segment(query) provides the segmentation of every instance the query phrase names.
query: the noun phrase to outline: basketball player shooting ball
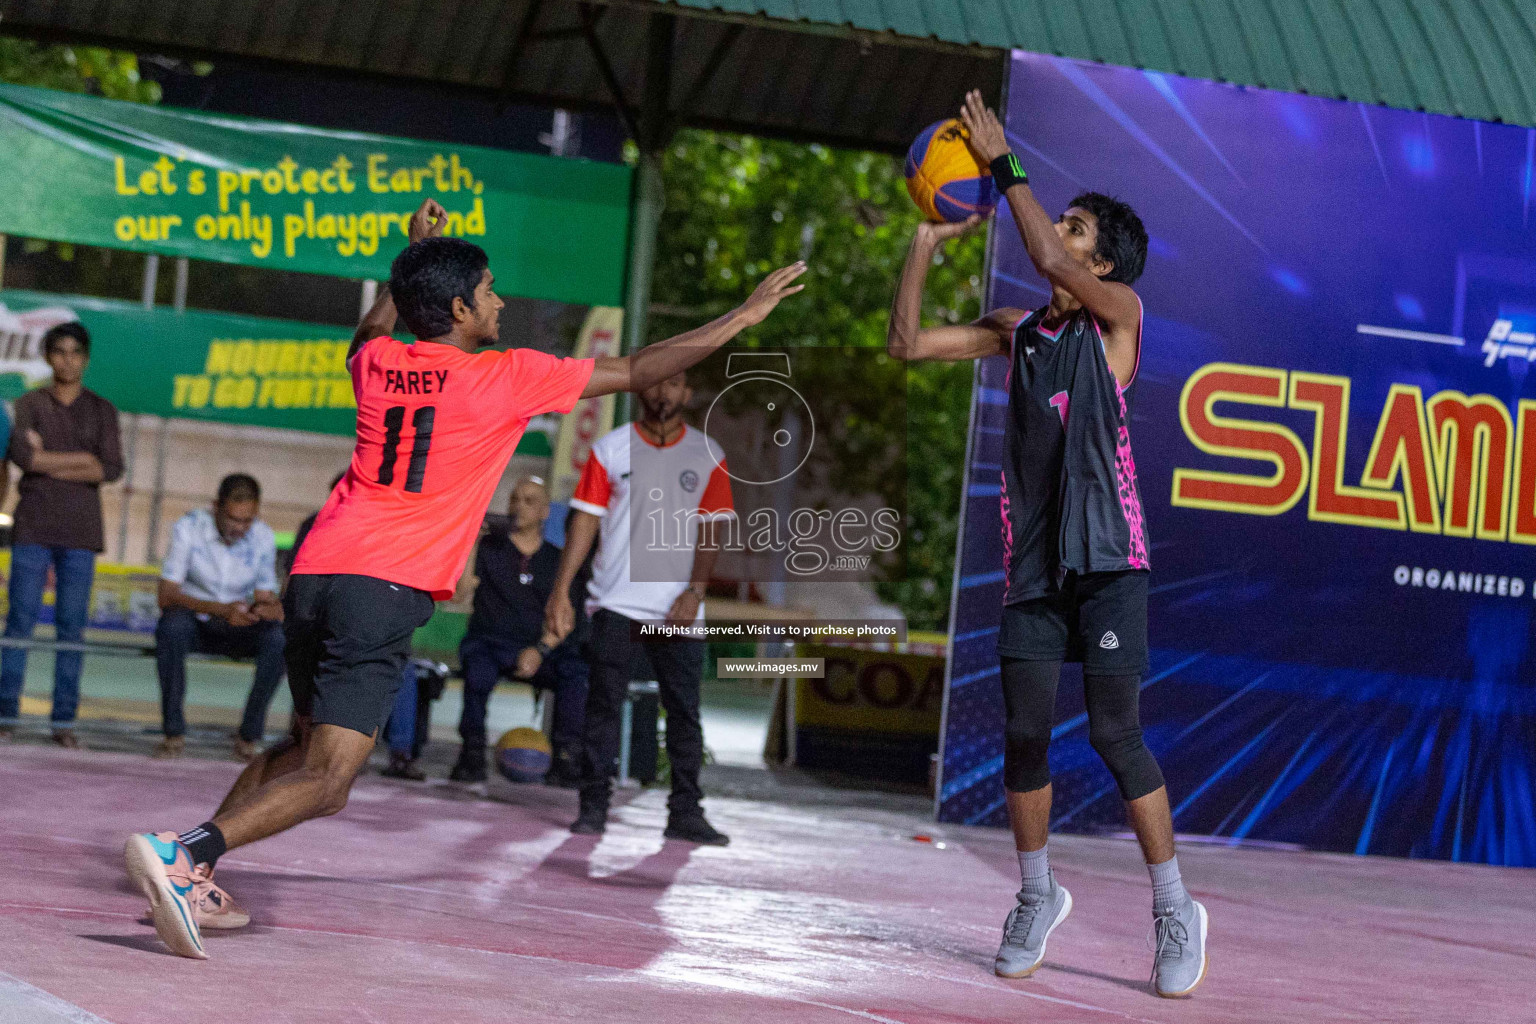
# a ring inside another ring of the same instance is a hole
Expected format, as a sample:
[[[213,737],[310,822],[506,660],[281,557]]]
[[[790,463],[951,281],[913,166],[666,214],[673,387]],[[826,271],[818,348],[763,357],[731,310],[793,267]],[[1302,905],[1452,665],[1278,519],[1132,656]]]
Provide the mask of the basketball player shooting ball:
[[[625,357],[562,359],[528,348],[479,352],[498,340],[501,306],[484,250],[464,240],[441,237],[447,212],[429,198],[410,220],[407,246],[392,263],[389,287],[362,320],[346,356],[357,402],[357,443],[347,474],[333,490],[297,557],[285,597],[286,656],[294,709],[295,732],[245,769],[211,821],[184,832],[143,833],[129,838],[125,852],[128,874],[149,899],[156,933],[176,954],[206,959],[200,929],[238,927],[250,919],[211,879],[221,854],[342,809],[394,700],[413,633],[455,589],[496,486],[531,417],[570,410],[578,399],[646,389],[697,364],[745,329],[762,322],[783,298],[802,289],[803,262],[771,272],[742,305],[708,324]],[[407,345],[388,336],[398,317],[419,340]]]
[[[1143,743],[1138,707],[1141,675],[1147,670],[1148,547],[1130,446],[1128,403],[1139,360],[1143,312],[1133,285],[1146,263],[1147,235],[1137,214],[1123,202],[1092,192],[1079,195],[1055,223],[1038,202],[996,116],[973,90],[959,115],[978,160],[989,167],[1036,269],[1051,285],[1051,301],[1037,310],[998,308],[971,325],[920,328],[923,283],[938,247],[978,225],[979,217],[955,224],[924,222],[919,228],[899,283],[889,327],[888,349],[895,358],[956,361],[1005,354],[1010,361],[1001,500],[1006,584],[998,644],[1006,714],[1003,782],[1023,880],[1016,905],[1008,914],[994,970],[1002,977],[1025,978],[1043,963],[1047,938],[1072,910],[1071,895],[1055,881],[1046,857],[1052,793],[1047,754],[1062,662],[1082,660],[1090,739],[1118,786],[1151,875],[1156,946],[1152,976],[1158,995],[1174,997],[1191,993],[1204,977],[1207,912],[1187,894],[1178,871],[1167,792],[1159,766]]]

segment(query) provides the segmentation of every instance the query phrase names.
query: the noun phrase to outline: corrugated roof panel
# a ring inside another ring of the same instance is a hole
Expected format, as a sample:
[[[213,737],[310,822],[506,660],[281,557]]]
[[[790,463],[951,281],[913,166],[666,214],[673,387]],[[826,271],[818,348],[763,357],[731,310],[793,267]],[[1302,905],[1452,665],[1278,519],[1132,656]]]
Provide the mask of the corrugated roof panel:
[[[1493,106],[1475,56],[1461,27],[1449,10],[1439,5],[1424,5],[1418,13],[1425,31],[1442,41],[1434,49],[1444,76],[1452,107],[1487,118]]]
[[[1296,90],[1406,108],[1526,123],[1536,122],[1536,77],[1528,73],[1530,54],[1536,53],[1536,5],[1522,0],[1091,0],[805,0],[792,4],[785,0],[657,0],[692,9],[791,18],[932,39],[947,43],[1044,52],[1280,89]],[[1490,34],[1503,45],[1489,47]]]
[[[1286,60],[1289,66],[1294,89],[1316,95],[1337,96],[1340,88],[1327,40],[1321,36],[1311,3],[1306,0],[1272,0],[1271,8],[1278,41],[1284,48]]]
[[[992,38],[1008,37],[1011,30],[1005,18],[1004,8],[991,0],[957,0],[957,4],[964,22],[965,35],[968,40],[977,41]]]
[[[939,38],[953,38],[937,35],[934,29],[934,22],[947,23],[937,8],[952,9],[952,4],[926,5],[919,0],[864,0],[860,3],[845,2],[844,11],[850,16],[849,20],[867,28],[873,28],[916,38],[932,37]],[[864,17],[860,8],[867,5],[878,11],[880,15],[878,20]],[[928,7],[936,8],[930,11]]]
[[[1187,69],[1181,73],[1197,77],[1216,78],[1218,73],[1211,57],[1211,45],[1203,27],[1203,21],[1197,14],[1193,0],[1165,0],[1155,6],[1168,40],[1172,59],[1168,65],[1150,65],[1160,70]]]
[[[1079,0],[1078,6],[1089,37],[1097,51],[1105,54],[1105,61],[1133,67],[1137,62],[1125,28],[1114,0]]]
[[[1413,72],[1409,83],[1415,94],[1415,107],[1446,109],[1451,107],[1450,96],[1446,88],[1445,73],[1438,56],[1442,43],[1432,47],[1425,38],[1422,22],[1409,4],[1376,3],[1376,6],[1392,35],[1404,65]]]
[[[1319,40],[1318,45],[1327,57],[1333,88],[1325,93],[1320,89],[1311,90],[1319,94],[1355,97],[1375,94],[1375,84],[1364,61],[1340,57],[1340,52],[1345,47],[1325,45],[1327,40],[1350,40],[1350,48],[1358,48],[1354,40],[1354,30],[1340,9],[1345,0],[1318,0],[1306,6]]]
[[[915,8],[914,22],[923,33],[941,39],[972,42],[974,38],[970,33],[959,2],[934,4],[926,4],[916,0],[883,0],[888,8],[896,1],[903,7]]]
[[[1131,51],[1134,55],[1136,66],[1163,68],[1171,67],[1177,63],[1157,0],[1117,0],[1116,5],[1119,19],[1123,26],[1133,26],[1129,33],[1128,39]]]
[[[775,0],[775,2],[751,2],[751,0],[720,0],[711,7],[730,13],[747,14],[762,14],[769,17],[793,20],[798,17],[790,0]]]
[[[794,12],[793,17],[803,20],[831,25],[841,24],[844,20],[841,0],[781,0],[778,4],[768,5],[776,7],[782,6],[787,7]]]
[[[1488,0],[1480,9],[1489,22],[1501,47],[1499,52],[1506,67],[1516,67],[1522,62],[1528,66],[1531,54],[1536,53],[1536,28],[1522,17],[1519,3],[1506,0]],[[1518,115],[1503,117],[1508,121],[1536,126],[1536,75],[1528,74],[1508,76],[1509,83],[1524,97],[1524,110]],[[1491,79],[1496,76],[1493,69],[1489,68],[1486,54],[1480,54],[1480,64]],[[1497,94],[1497,90],[1490,89],[1490,93]]]
[[[1370,71],[1370,80],[1375,84],[1370,101],[1401,107],[1410,111],[1417,105],[1418,95],[1410,86],[1400,55],[1386,24],[1371,3],[1351,3],[1339,2],[1339,10],[1352,30],[1350,37],[1355,43],[1356,58]],[[1353,100],[1366,100],[1366,97],[1349,97]]]
[[[947,0],[616,0],[600,3],[599,37],[626,99],[637,104],[643,91],[647,19],[658,9],[678,15],[674,51],[674,98],[687,95],[727,30],[736,39],[686,118],[691,123],[900,152],[921,125],[951,114],[970,85],[998,95],[1007,49],[1017,48],[1254,85],[1296,89],[1397,106],[1536,124],[1536,76],[1525,73],[1536,50],[1536,5],[1527,0]],[[579,24],[578,0],[59,0],[0,0],[5,31],[212,58],[243,57],[477,87],[511,99],[583,109],[612,108],[611,90],[581,35],[546,36]],[[537,3],[535,31],[514,54],[515,41]]]

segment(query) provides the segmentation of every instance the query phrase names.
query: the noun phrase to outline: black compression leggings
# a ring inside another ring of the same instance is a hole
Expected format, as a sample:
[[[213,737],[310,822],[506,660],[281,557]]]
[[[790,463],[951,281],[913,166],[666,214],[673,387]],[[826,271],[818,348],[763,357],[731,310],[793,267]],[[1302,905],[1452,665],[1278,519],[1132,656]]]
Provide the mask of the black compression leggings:
[[[1013,793],[1040,790],[1050,783],[1048,756],[1061,662],[1030,661],[1003,657],[1001,674],[1006,712],[1004,775],[1005,788]],[[1140,679],[1138,674],[1109,676],[1084,673],[1090,744],[1105,762],[1125,800],[1133,800],[1153,792],[1165,785],[1159,766],[1143,742],[1138,712]]]

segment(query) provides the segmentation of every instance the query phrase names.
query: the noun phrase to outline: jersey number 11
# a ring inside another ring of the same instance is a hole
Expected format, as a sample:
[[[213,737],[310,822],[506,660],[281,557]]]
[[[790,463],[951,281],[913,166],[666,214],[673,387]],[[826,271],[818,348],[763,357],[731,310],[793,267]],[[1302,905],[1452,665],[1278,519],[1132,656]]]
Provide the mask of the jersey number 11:
[[[422,492],[427,460],[430,451],[435,414],[435,406],[424,406],[416,409],[412,417],[412,426],[415,434],[404,487],[407,492],[418,493]],[[386,433],[377,483],[386,486],[393,483],[398,450],[406,411],[402,405],[388,408],[384,418]]]

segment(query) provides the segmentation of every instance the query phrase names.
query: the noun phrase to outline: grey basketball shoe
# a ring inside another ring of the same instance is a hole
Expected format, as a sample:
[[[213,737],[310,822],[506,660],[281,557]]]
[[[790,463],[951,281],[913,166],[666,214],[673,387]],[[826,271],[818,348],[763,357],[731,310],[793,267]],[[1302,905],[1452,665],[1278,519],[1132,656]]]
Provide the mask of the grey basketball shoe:
[[[1072,897],[1066,889],[1055,882],[1053,876],[1050,894],[1043,896],[1022,892],[1018,893],[1016,906],[1011,910],[1004,924],[1003,939],[995,961],[995,972],[1000,977],[1017,979],[1031,975],[1043,962],[1047,937],[1066,919],[1072,908]]]
[[[1206,907],[1191,898],[1182,908],[1154,914],[1155,951],[1152,978],[1157,994],[1167,999],[1189,995],[1203,981],[1207,964],[1206,945],[1208,918]]]

